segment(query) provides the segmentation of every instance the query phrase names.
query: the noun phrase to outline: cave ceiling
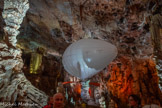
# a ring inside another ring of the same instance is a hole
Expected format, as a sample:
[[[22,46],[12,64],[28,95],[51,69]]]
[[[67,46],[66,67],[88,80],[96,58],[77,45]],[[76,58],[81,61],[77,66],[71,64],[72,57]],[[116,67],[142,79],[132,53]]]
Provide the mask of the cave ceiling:
[[[152,9],[156,2],[152,1],[147,2],[147,0],[133,0],[135,1],[127,0],[29,0],[30,7],[20,29],[20,33],[18,37],[17,36],[18,41],[18,45],[23,49],[31,51],[35,50],[39,46],[43,47],[48,50],[54,51],[62,55],[67,46],[72,43],[80,39],[87,38],[91,38],[103,40],[107,41],[117,46],[119,55],[124,55],[136,57],[143,57],[147,56],[147,57],[151,56],[152,52],[152,46],[150,38],[149,27],[147,24],[146,18],[153,9]],[[1,2],[1,13],[2,11],[3,7]],[[1,24],[5,25],[4,24],[1,17]],[[3,32],[2,27],[1,29],[1,35]]]

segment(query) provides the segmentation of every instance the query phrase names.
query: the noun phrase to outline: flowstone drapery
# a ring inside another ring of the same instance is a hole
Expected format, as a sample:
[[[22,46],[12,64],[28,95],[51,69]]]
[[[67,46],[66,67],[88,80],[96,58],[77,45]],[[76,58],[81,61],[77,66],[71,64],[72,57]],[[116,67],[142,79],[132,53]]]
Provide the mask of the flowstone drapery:
[[[159,80],[159,87],[162,92],[162,54],[161,56],[162,50],[162,16],[161,14],[157,14],[151,17],[150,27],[150,30],[152,38],[152,40],[154,48],[154,53],[155,57],[154,55],[156,62],[156,67],[158,72]]]
[[[14,106],[18,105],[20,107],[19,108],[23,107],[24,108],[39,108],[43,106],[47,103],[47,98],[48,98],[45,93],[36,88],[27,80],[22,71],[23,63],[22,59],[21,58],[21,50],[16,47],[16,43],[17,41],[16,37],[19,33],[18,29],[19,29],[24,17],[25,17],[26,13],[29,8],[29,5],[28,0],[4,0],[4,9],[2,15],[4,19],[6,26],[5,24],[4,30],[5,34],[3,42],[0,42],[0,102],[4,103],[0,105],[6,107],[10,106]]]

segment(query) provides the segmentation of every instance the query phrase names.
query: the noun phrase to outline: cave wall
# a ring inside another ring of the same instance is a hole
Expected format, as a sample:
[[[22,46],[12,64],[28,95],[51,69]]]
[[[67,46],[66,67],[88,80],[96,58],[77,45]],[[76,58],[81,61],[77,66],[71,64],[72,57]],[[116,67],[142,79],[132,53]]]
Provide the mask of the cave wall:
[[[122,103],[128,103],[128,96],[132,94],[136,94],[141,97],[141,101],[142,105],[149,104],[156,104],[160,105],[161,103],[161,99],[162,95],[160,90],[158,86],[158,79],[157,72],[155,66],[155,64],[153,60],[149,58],[142,59],[140,58],[132,59],[125,56],[125,57],[119,57],[116,63],[110,65],[110,78],[107,83],[107,86],[110,93],[112,93],[113,97],[119,105]]]
[[[31,56],[32,53],[24,53],[23,57],[22,57],[24,62],[25,62],[24,66],[23,71],[28,80],[30,80],[33,85],[46,93],[47,95],[52,97],[54,93],[55,94],[56,93],[56,89],[58,85],[58,82],[63,82],[64,80],[64,71],[60,60],[57,58],[51,55],[47,55],[42,57],[42,61],[41,65],[40,65],[38,70],[35,71],[38,73],[30,73],[30,69],[33,67],[30,67],[31,61],[30,62]]]

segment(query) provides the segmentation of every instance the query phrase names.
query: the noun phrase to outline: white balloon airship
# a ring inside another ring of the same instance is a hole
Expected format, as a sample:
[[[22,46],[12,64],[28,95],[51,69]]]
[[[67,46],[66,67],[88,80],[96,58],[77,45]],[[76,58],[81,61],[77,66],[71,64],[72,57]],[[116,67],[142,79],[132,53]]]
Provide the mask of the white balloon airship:
[[[82,39],[70,45],[65,51],[63,55],[63,57],[62,62],[65,69],[68,73],[76,77],[78,77],[82,80],[84,80],[92,77],[92,76],[96,74],[105,68],[117,55],[117,48],[113,45],[107,42],[101,40],[93,39]]]

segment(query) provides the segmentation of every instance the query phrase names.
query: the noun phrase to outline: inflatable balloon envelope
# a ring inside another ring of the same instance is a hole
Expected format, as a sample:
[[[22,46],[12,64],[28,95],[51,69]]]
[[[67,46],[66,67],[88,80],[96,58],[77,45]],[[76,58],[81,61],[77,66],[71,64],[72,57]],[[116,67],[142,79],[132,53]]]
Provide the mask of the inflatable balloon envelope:
[[[65,70],[70,74],[76,77],[78,77],[82,80],[84,80],[90,78],[94,75],[96,74],[105,68],[117,55],[117,48],[113,45],[107,42],[101,40],[93,39],[82,39],[76,42],[75,42],[68,47],[65,51],[63,55],[63,57],[62,62]]]

